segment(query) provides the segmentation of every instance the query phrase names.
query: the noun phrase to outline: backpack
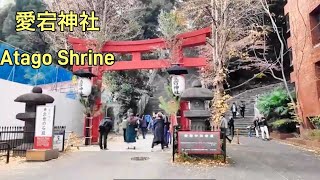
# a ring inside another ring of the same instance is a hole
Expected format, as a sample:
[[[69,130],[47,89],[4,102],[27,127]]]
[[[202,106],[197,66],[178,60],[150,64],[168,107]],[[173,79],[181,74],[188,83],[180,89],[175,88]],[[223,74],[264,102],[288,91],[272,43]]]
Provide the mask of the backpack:
[[[113,124],[111,120],[109,119],[111,118],[104,118],[104,119],[100,121],[99,126],[99,130],[102,131],[107,130],[111,130],[113,126]]]

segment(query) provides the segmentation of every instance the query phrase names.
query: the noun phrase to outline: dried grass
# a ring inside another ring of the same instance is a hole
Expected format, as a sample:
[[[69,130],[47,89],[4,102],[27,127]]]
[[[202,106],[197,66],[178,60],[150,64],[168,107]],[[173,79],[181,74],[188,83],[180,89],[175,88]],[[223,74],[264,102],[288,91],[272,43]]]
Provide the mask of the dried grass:
[[[194,167],[200,167],[198,168],[205,167],[224,167],[229,165],[230,163],[230,159],[227,158],[225,164],[223,161],[223,157],[222,155],[216,156],[218,155],[212,156],[214,155],[198,156],[189,156],[185,154],[179,154],[181,155],[176,155],[175,162],[176,164],[185,165],[190,165]]]
[[[65,143],[65,152],[72,152],[80,150],[80,146],[83,146],[85,141],[85,138],[82,137],[73,132],[71,132],[68,137],[67,141]]]

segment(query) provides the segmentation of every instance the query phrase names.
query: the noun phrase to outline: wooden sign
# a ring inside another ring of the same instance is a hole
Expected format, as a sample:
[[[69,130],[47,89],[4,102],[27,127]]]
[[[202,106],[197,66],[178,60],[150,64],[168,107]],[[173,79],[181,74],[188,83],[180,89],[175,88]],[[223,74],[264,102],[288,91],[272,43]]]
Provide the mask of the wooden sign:
[[[220,154],[222,153],[221,148],[220,131],[214,131],[210,132],[210,131],[206,132],[190,131],[182,131],[178,132],[178,152],[180,153],[195,154]]]

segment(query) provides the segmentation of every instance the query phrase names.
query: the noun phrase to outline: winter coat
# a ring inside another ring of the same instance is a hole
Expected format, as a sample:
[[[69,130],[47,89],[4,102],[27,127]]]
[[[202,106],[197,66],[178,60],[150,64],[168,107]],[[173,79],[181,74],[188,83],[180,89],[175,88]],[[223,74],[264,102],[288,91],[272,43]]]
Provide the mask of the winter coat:
[[[154,132],[154,136],[153,143],[164,143],[164,119],[160,118],[156,118],[154,121],[153,132]]]

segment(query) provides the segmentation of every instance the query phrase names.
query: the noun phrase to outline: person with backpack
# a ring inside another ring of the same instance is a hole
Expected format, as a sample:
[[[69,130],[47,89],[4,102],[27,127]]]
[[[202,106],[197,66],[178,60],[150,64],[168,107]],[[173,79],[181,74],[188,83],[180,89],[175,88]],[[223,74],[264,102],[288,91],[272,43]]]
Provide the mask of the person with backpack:
[[[113,121],[109,118],[111,117],[106,117],[100,121],[99,128],[99,135],[100,133],[99,140],[99,145],[101,150],[108,150],[107,147],[107,143],[108,135],[112,129],[113,125]]]

